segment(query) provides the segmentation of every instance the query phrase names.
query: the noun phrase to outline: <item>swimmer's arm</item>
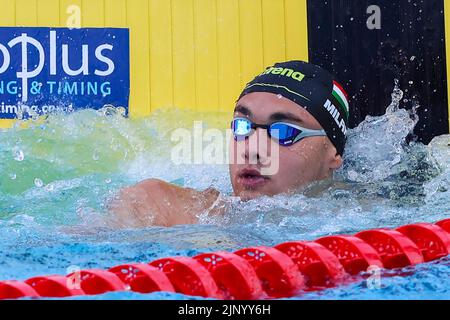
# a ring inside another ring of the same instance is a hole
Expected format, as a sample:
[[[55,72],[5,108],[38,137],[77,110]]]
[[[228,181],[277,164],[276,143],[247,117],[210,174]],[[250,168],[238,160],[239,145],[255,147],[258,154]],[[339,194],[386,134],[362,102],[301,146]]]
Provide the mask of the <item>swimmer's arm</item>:
[[[212,214],[221,214],[216,209],[210,210],[215,204],[219,196],[219,192],[215,189],[209,188],[203,191],[197,191],[193,189],[180,187],[157,179],[147,179],[133,186],[127,187],[121,190],[116,198],[107,205],[109,213],[108,224],[114,227],[136,227],[159,226],[171,226],[181,224],[192,224],[198,222],[198,215],[203,212],[208,211]]]

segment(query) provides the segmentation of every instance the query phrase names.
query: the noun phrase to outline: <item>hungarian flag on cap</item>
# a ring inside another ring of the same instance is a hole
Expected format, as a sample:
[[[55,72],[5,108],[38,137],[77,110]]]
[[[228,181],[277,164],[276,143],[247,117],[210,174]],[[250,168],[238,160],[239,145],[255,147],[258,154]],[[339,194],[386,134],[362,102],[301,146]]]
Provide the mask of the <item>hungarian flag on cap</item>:
[[[349,107],[347,94],[340,84],[336,81],[333,81],[333,89],[332,94],[333,96],[341,106],[345,113],[347,118],[348,118],[349,114]]]

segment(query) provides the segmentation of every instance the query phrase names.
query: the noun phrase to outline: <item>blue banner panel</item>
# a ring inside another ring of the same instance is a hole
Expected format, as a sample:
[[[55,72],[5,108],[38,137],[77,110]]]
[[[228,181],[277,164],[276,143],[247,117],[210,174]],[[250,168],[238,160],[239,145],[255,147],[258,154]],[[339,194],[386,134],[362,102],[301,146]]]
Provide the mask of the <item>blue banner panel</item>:
[[[127,114],[130,88],[129,30],[118,28],[86,28],[78,29],[31,27],[0,27],[0,119],[26,118],[34,114],[42,115],[57,110],[70,111],[87,108],[99,109],[106,105],[111,105],[124,107]]]

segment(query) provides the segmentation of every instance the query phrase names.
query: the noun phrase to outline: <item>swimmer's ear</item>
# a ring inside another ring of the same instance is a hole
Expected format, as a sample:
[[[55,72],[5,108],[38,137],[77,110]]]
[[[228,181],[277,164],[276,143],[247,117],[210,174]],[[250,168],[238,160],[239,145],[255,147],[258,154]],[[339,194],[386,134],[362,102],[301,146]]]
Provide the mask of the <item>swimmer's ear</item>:
[[[330,169],[335,170],[342,166],[343,161],[342,156],[336,152],[335,151],[335,155],[332,158],[329,165]]]
[[[329,159],[329,161],[328,165],[329,169],[334,170],[338,169],[341,166],[343,162],[342,156],[337,152],[336,148],[328,138],[325,141],[325,149]]]

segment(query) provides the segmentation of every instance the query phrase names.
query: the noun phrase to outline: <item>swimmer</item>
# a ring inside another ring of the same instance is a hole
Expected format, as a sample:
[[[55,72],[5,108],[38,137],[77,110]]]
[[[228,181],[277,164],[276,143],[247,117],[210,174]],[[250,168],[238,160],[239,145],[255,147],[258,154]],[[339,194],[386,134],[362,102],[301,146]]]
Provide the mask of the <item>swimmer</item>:
[[[318,66],[302,61],[287,61],[270,66],[245,86],[236,103],[231,124],[233,136],[230,146],[235,159],[230,159],[229,172],[234,195],[246,201],[265,195],[270,196],[283,193],[293,193],[315,181],[331,179],[333,171],[342,166],[349,112],[347,96],[342,87],[330,73]],[[108,206],[111,214],[111,222],[116,226],[138,227],[153,226],[171,226],[181,224],[192,224],[197,222],[199,214],[206,212],[212,215],[224,213],[224,207],[219,205],[223,199],[218,191],[212,188],[201,191],[181,187],[156,179],[148,179],[121,190],[118,195]],[[267,146],[269,140],[278,144],[277,160],[278,166],[277,171],[266,175],[264,169],[272,159]]]

